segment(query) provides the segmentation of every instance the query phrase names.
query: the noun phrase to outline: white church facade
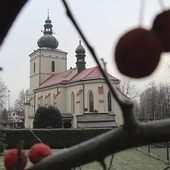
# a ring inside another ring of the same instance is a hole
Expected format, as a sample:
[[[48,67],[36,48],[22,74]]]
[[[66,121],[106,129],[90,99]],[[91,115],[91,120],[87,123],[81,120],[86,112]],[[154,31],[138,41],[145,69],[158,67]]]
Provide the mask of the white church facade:
[[[59,109],[61,113],[63,118],[63,122],[70,121],[72,129],[73,128],[100,127],[112,127],[119,126],[123,124],[122,114],[120,109],[116,102],[112,96],[110,91],[97,65],[91,68],[86,68],[86,63],[85,59],[86,57],[85,50],[80,41],[78,46],[75,51],[76,65],[74,68],[67,69],[67,52],[58,49],[58,40],[52,35],[53,33],[51,21],[48,16],[45,21],[43,35],[37,42],[39,48],[29,55],[30,57],[30,97],[29,101],[25,105],[25,128],[33,128],[33,124],[34,116],[38,107],[43,106],[55,106]],[[126,97],[119,91],[119,85],[120,81],[115,77],[109,74],[108,75],[113,85],[117,90],[119,97]]]

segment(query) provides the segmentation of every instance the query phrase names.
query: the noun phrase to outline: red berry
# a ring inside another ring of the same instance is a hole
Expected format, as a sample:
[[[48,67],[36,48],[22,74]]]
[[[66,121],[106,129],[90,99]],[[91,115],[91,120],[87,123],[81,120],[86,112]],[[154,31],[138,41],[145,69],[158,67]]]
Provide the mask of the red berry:
[[[52,154],[50,147],[48,145],[40,143],[36,143],[38,144],[34,144],[31,148],[28,154],[28,156],[31,162],[35,164],[36,163],[40,161],[44,158]]]
[[[169,52],[170,50],[170,10],[166,11],[165,11],[156,16],[153,23],[152,29],[158,36],[158,37],[160,40],[162,48],[162,51],[167,52]]]
[[[4,162],[4,166],[5,166],[7,170],[14,170],[16,169],[16,165],[18,156],[18,149],[12,149],[5,154]],[[27,162],[27,158],[24,152],[22,150],[20,154],[22,155],[21,156],[20,169],[23,170],[25,167]]]
[[[158,64],[160,59],[161,49],[160,43],[157,36],[156,36],[154,32],[146,30],[142,28],[137,28],[128,32],[120,38],[117,44],[115,51],[115,60],[119,71],[123,74],[130,77],[136,78],[140,78],[145,77],[149,75],[154,71]]]

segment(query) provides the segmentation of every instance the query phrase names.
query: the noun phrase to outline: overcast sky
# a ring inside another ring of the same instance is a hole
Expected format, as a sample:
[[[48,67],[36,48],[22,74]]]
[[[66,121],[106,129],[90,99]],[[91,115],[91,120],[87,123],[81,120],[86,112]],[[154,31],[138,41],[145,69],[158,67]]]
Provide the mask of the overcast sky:
[[[58,49],[68,52],[68,68],[75,67],[75,50],[79,43],[80,37],[70,21],[66,16],[64,6],[60,0],[30,0],[21,11],[1,47],[0,52],[1,63],[0,64],[3,68],[3,72],[0,72],[0,76],[7,86],[10,91],[10,105],[13,106],[14,102],[18,97],[20,90],[29,88],[29,54],[38,48],[37,41],[43,34],[42,32],[44,23],[47,17],[47,9],[50,9],[49,15],[51,20],[52,20],[54,35],[59,42]],[[75,17],[91,45],[94,47],[95,51],[99,58],[103,58],[107,63],[107,69],[109,73],[118,78],[122,76],[117,69],[114,60],[114,49],[119,37],[129,30],[138,27],[142,24],[144,28],[149,29],[151,28],[153,20],[157,14],[162,11],[159,1],[164,3],[164,8],[167,9],[170,7],[170,1],[149,0],[145,2],[142,23],[139,18],[140,14],[141,0],[67,0]],[[170,56],[168,53],[162,55],[160,65],[151,76],[138,80],[134,80],[138,88],[142,90],[151,80],[155,80],[158,82],[168,82],[170,79],[166,67],[166,63],[170,63]],[[82,44],[86,50],[86,67],[88,68],[96,65],[92,58],[83,41]]]

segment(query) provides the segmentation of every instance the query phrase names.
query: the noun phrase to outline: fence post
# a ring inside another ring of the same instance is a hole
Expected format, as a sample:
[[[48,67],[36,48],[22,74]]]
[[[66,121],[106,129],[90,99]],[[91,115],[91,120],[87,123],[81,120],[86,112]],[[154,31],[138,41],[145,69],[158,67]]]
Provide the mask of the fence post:
[[[167,160],[169,164],[169,142],[167,142]]]
[[[148,153],[150,157],[150,145],[148,145]]]

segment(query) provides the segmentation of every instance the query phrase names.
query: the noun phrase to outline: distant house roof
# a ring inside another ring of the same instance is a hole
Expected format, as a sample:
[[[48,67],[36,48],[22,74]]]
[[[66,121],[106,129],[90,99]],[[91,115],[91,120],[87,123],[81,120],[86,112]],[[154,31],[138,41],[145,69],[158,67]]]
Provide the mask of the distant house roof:
[[[95,67],[90,68],[86,69],[85,69],[79,73],[75,75],[69,79],[64,79],[70,76],[69,75],[77,68],[72,68],[72,69],[61,72],[51,76],[36,89],[38,89],[51,86],[59,84],[66,84],[73,83],[79,81],[91,80],[104,79],[104,78],[98,66]],[[110,79],[113,79],[118,80],[118,79],[109,74],[108,75]]]

